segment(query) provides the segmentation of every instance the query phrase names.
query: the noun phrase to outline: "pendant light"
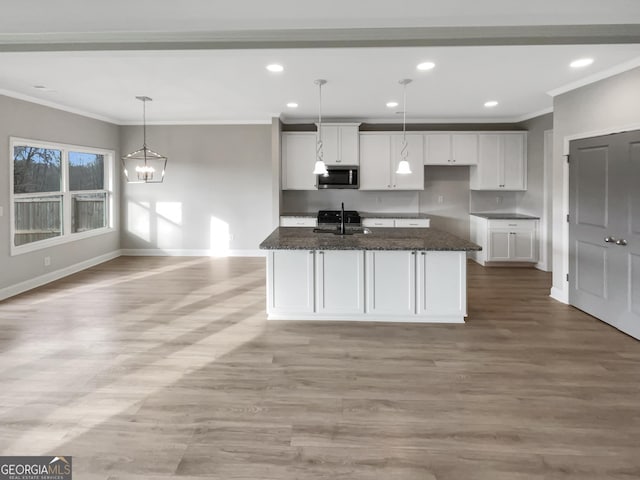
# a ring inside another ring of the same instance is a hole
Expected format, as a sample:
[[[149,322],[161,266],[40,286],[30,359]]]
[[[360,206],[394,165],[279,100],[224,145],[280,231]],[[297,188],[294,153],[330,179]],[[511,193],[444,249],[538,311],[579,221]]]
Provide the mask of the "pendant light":
[[[409,162],[407,161],[408,151],[408,147],[406,139],[406,85],[413,81],[410,79],[404,79],[399,81],[400,84],[403,85],[403,133],[401,149],[400,153],[401,155],[401,159],[396,170],[395,174],[410,174],[412,173]]]
[[[319,79],[314,82],[319,87],[319,118],[317,126],[318,130],[317,136],[316,155],[316,162],[315,162],[313,174],[318,175],[329,176],[325,163],[323,159],[322,125],[322,86],[328,82],[322,79]]]
[[[162,183],[164,178],[167,159],[168,158],[149,149],[146,143],[146,102],[153,100],[145,96],[136,96],[136,99],[143,103],[143,144],[142,148],[126,155],[121,158],[123,165],[125,177],[129,183]]]

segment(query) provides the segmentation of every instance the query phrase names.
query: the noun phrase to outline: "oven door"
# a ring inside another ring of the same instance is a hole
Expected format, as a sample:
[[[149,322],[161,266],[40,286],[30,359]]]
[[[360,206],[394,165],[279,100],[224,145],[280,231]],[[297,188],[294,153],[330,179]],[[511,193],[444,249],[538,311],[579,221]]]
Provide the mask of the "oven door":
[[[328,167],[328,176],[318,175],[317,178],[318,180],[317,185],[319,189],[359,189],[359,173],[357,167]]]

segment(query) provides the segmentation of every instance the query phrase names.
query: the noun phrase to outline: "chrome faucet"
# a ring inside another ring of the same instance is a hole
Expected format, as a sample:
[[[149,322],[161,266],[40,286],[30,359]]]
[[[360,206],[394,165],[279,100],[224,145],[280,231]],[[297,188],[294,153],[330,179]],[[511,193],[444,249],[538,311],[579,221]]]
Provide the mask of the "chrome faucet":
[[[342,202],[341,205],[341,217],[340,230],[340,234],[343,235],[345,234],[345,219],[344,202]]]

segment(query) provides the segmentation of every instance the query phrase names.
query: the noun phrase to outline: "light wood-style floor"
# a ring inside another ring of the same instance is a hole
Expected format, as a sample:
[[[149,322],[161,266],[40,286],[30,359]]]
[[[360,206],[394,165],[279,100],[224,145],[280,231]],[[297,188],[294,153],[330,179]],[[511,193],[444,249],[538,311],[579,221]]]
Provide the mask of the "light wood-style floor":
[[[156,258],[122,257],[0,304],[0,455],[72,455],[76,480],[245,479],[339,479],[502,480],[549,479],[595,480],[640,478],[640,343],[583,313],[549,299],[550,275],[531,269],[469,267],[469,319],[465,325],[378,324],[326,322],[266,322],[264,259]]]

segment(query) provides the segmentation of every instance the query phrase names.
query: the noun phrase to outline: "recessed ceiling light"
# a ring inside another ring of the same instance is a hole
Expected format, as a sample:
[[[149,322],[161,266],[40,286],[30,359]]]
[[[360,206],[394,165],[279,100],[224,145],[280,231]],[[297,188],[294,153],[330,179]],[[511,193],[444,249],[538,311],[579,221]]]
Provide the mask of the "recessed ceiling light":
[[[290,102],[285,105],[289,108],[298,108],[299,104],[294,102]]]
[[[390,108],[393,108],[398,106],[398,102],[392,101],[386,103],[386,106]]]
[[[496,107],[498,104],[498,102],[494,100],[490,101],[488,101],[484,103],[484,106],[489,108]]]
[[[419,70],[424,71],[430,70],[434,68],[435,67],[435,63],[431,62],[425,62],[418,64],[416,68]]]
[[[276,64],[270,64],[266,66],[266,69],[270,71],[271,72],[278,73],[276,72],[281,72],[285,69],[284,68],[282,65]]]
[[[33,85],[34,90],[35,89],[39,89],[43,90],[47,88],[46,86],[42,85]]]
[[[573,61],[570,63],[570,67],[575,68],[579,68],[588,66],[592,64],[593,63],[593,59],[589,58],[581,58],[583,59],[578,59]]]

